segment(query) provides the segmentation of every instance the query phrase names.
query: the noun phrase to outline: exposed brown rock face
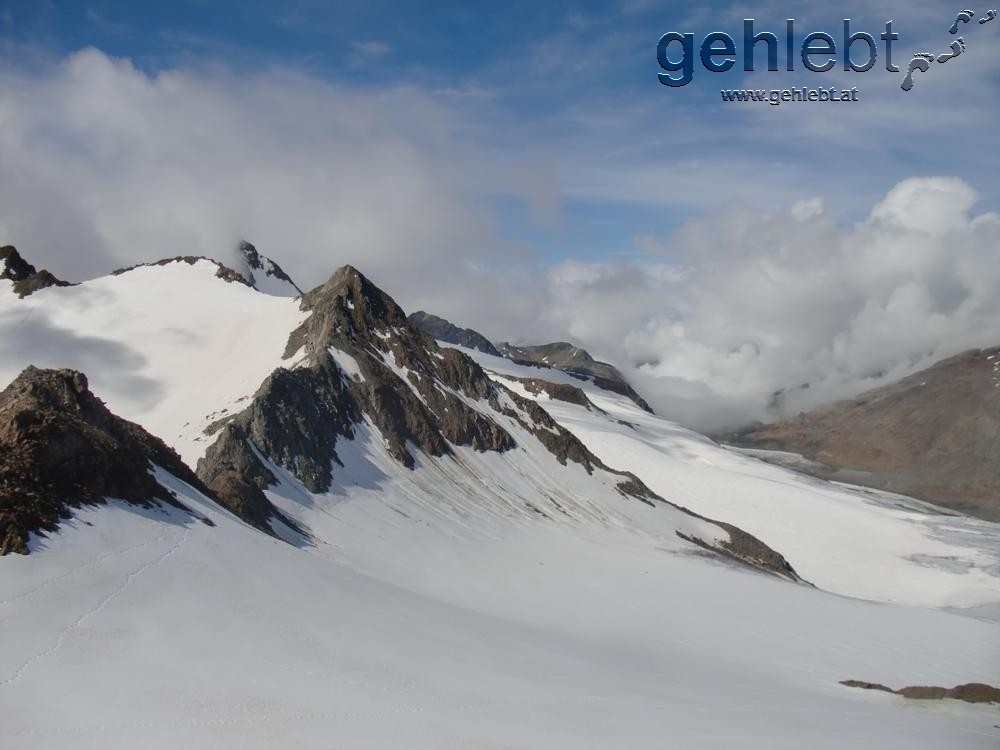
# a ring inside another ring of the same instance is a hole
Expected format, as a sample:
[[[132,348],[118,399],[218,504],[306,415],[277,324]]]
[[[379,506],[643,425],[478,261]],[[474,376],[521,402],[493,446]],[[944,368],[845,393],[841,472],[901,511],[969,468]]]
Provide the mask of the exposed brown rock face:
[[[313,313],[291,336],[285,355],[290,358],[302,350],[313,369],[326,374],[341,372],[330,349],[350,355],[360,368],[361,380],[342,375],[342,384],[356,405],[357,413],[369,416],[389,443],[391,453],[408,467],[414,465],[405,443],[412,442],[428,455],[439,456],[450,452],[449,443],[469,446],[482,451],[505,451],[515,446],[512,436],[470,406],[468,402],[482,399],[498,409],[497,389],[477,364],[455,349],[440,349],[434,340],[412,327],[396,303],[355,269],[347,265],[336,272],[326,284],[303,296],[302,308]]]
[[[73,506],[102,503],[110,496],[143,506],[160,501],[181,507],[172,493],[158,483],[150,472],[153,463],[207,494],[207,490],[173,450],[135,424],[116,417],[89,391],[86,376],[72,370],[45,370],[29,367],[0,394],[0,554],[28,552],[29,533],[53,531]]]
[[[513,437],[493,416],[512,418],[564,464],[572,460],[591,473],[597,468],[622,477],[617,487],[623,496],[652,505],[664,501],[633,475],[608,468],[538,404],[492,382],[474,360],[455,349],[438,347],[434,339],[413,327],[396,303],[355,269],[345,265],[327,283],[302,296],[301,308],[311,313],[291,335],[284,354],[290,365],[271,374],[258,390],[248,407],[228,421],[212,425],[219,436],[198,465],[198,474],[228,508],[259,528],[269,529],[269,519],[281,516],[262,492],[279,481],[266,462],[286,470],[312,492],[328,491],[340,460],[336,449],[341,438],[353,439],[356,425],[366,418],[376,426],[391,455],[409,469],[415,465],[412,446],[431,456],[448,455],[454,446],[467,446],[479,451],[504,452],[517,446]],[[782,557],[755,538],[735,528],[719,524],[731,532],[732,543],[712,549],[750,564],[794,579],[794,573]],[[545,384],[537,386],[575,400],[590,403],[578,388]]]
[[[41,289],[53,286],[71,286],[68,282],[62,281],[46,270],[36,271],[35,267],[22,258],[14,246],[8,246],[0,247],[0,279],[8,279],[14,282],[13,290],[19,297],[23,298]]]
[[[578,405],[591,410],[602,411],[591,402],[582,389],[566,384],[559,384],[536,378],[518,378],[519,382],[532,394],[546,393],[550,398]]]
[[[796,581],[801,581],[795,570],[782,555],[747,532],[731,524],[713,520],[711,522],[727,531],[730,537],[728,542],[721,542],[719,547],[708,547],[717,551],[721,548],[724,553],[737,560],[750,565]],[[701,540],[691,539],[696,543],[705,546]]]
[[[197,467],[200,475],[233,510],[252,501],[236,484],[222,486],[220,478],[233,470],[261,490],[277,482],[254,451],[290,472],[314,493],[328,490],[338,459],[336,446],[340,437],[353,438],[355,425],[367,416],[378,429],[392,455],[408,468],[415,464],[408,443],[433,457],[451,453],[451,445],[469,446],[481,451],[506,451],[516,446],[512,435],[468,404],[482,399],[498,410],[497,389],[473,361],[454,349],[439,349],[434,340],[414,329],[394,301],[349,265],[337,271],[328,282],[303,296],[301,306],[312,313],[290,337],[285,355],[293,368],[276,370],[259,388],[250,406],[231,420]],[[336,360],[355,362],[361,377],[352,377]]]
[[[1000,703],[1000,689],[983,683],[969,683],[957,686],[950,689],[937,686],[912,686],[894,690],[884,685],[855,680],[843,680],[840,684],[850,687],[882,691],[896,694],[906,698],[918,700],[938,700],[948,698],[973,703]]]
[[[501,408],[502,413],[513,418],[526,430],[535,436],[539,441],[561,464],[566,465],[568,460],[582,465],[588,473],[592,473],[595,467],[604,469],[612,473],[619,474],[624,478],[623,484],[629,483],[627,488],[620,486],[623,492],[642,500],[657,496],[636,478],[630,474],[609,469],[574,435],[560,425],[537,403],[504,388],[504,392],[514,403],[516,408],[506,407]]]
[[[855,398],[816,410],[787,421],[755,427],[721,438],[739,446],[797,452],[823,465],[811,470],[819,476],[862,484],[909,495],[992,521],[1000,520],[1000,382],[1000,348],[965,352],[891,385],[873,390]]]

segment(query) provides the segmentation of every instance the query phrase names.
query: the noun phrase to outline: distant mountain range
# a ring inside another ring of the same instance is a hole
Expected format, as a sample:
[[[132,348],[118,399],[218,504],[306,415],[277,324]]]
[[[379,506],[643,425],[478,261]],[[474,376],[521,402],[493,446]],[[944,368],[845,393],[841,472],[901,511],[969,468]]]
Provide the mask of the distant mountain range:
[[[496,356],[505,357],[519,364],[560,370],[571,374],[582,380],[591,380],[600,387],[626,396],[646,411],[652,413],[650,406],[631,386],[620,372],[613,365],[595,360],[586,350],[567,342],[525,346],[516,346],[506,342],[495,345],[475,330],[459,327],[444,319],[423,311],[419,311],[408,316],[410,323],[438,340]]]

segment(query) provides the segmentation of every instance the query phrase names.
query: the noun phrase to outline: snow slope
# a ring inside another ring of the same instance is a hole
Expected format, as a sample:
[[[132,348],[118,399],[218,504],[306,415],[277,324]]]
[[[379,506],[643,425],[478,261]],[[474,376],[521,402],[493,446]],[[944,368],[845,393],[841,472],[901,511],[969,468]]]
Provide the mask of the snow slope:
[[[667,498],[756,532],[786,555],[818,589],[737,567],[680,540],[674,532],[714,534],[718,528],[665,506],[651,507],[615,492],[613,475],[559,464],[511,420],[519,450],[484,454],[463,448],[437,460],[418,453],[416,470],[402,468],[369,422],[336,446],[341,462],[329,492],[313,493],[272,463],[280,483],[266,493],[305,533],[279,530],[287,542],[263,535],[161,470],[157,477],[214,527],[172,509],[146,510],[118,502],[79,511],[56,535],[31,540],[32,555],[0,557],[0,747],[381,748],[717,748],[994,748],[999,737],[995,708],[950,702],[925,703],[842,687],[839,680],[857,679],[902,686],[996,682],[1000,645],[996,623],[927,607],[996,603],[995,529],[892,506],[897,501],[815,482],[725,449],[638,409],[630,401],[558,373],[544,373],[584,388],[603,413],[539,396],[538,400],[612,467],[630,469]],[[144,268],[68,289],[45,289],[23,300],[0,298],[0,380],[9,380],[26,362],[83,369],[112,410],[158,434],[192,461],[205,449],[199,431],[224,408],[237,409],[281,359],[288,334],[303,318],[296,303],[219,280],[211,263]],[[470,352],[503,383],[544,372]],[[963,540],[978,533],[982,550]]]
[[[43,289],[23,299],[0,286],[0,384],[5,387],[28,363],[45,368],[72,368],[86,373],[93,388],[119,416],[137,422],[176,449],[191,467],[208,447],[202,429],[228,411],[240,409],[241,400],[251,396],[270,371],[281,365],[288,334],[305,317],[295,300],[261,293],[242,285],[216,278],[217,264],[201,259],[192,265],[181,261],[161,266],[140,266],[119,276],[105,276],[72,287]]]
[[[1000,601],[1000,525],[962,516],[944,515],[929,505],[891,494],[821,481],[756,460],[636,407],[631,400],[560,372],[516,365],[508,360],[464,349],[499,381],[540,402],[549,413],[609,465],[636,473],[659,495],[703,515],[733,523],[781,552],[804,578],[829,591],[874,600],[935,607],[968,607]],[[526,391],[516,378],[539,378],[581,387],[602,413]]]
[[[0,746],[60,748],[198,747],[497,748],[717,747],[732,744],[754,748],[993,748],[998,736],[994,709],[951,702],[930,705],[842,687],[837,681],[853,677],[892,684],[946,684],[994,678],[997,630],[988,623],[944,613],[848,599],[664,549],[626,528],[591,523],[584,532],[553,523],[510,523],[500,516],[454,517],[449,525],[429,503],[344,488],[318,506],[299,505],[302,517],[327,516],[323,544],[298,549],[250,529],[173,479],[163,476],[188,504],[215,521],[213,528],[172,510],[146,511],[121,504],[79,512],[63,533],[34,543],[33,555],[0,559]],[[358,445],[378,465],[377,446]]]

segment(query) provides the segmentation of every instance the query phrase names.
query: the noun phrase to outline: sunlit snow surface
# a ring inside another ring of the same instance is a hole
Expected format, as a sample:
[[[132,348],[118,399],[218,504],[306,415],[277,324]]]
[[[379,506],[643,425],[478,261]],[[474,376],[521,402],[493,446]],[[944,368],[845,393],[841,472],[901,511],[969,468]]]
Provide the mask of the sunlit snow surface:
[[[305,317],[296,300],[269,295],[216,278],[217,265],[202,259],[193,265],[182,262],[134,269],[119,276],[102,277],[70,288],[46,288],[20,300],[0,284],[0,385],[5,386],[27,365],[74,368],[87,374],[91,388],[119,415],[136,422],[171,444],[192,467],[210,444],[201,432],[212,421],[242,408],[241,404],[281,362],[289,334]]]
[[[829,591],[881,601],[936,607],[965,607],[1000,601],[1000,524],[954,515],[911,499],[892,494],[818,480],[751,458],[659,417],[645,413],[627,399],[561,372],[520,366],[511,361],[464,349],[500,382],[538,400],[554,418],[577,435],[600,459],[617,468],[633,471],[663,497],[706,516],[730,522],[754,534],[783,553],[804,578]],[[541,378],[580,386],[602,413],[526,391],[517,381],[519,377]]]
[[[997,525],[927,514],[896,498],[817,482],[725,449],[584,383],[602,413],[540,397],[539,402],[613,467],[633,470],[663,496],[703,514],[743,526],[783,552],[816,589],[731,566],[680,541],[672,532],[712,529],[669,508],[653,508],[615,493],[613,475],[560,466],[523,432],[514,432],[521,448],[499,456],[462,449],[444,460],[421,456],[411,473],[389,457],[376,430],[360,424],[355,441],[337,444],[342,461],[329,494],[313,495],[283,471],[269,496],[307,531],[276,530],[292,544],[262,535],[160,471],[184,503],[214,526],[175,510],[143,510],[120,503],[78,511],[57,535],[32,539],[32,555],[0,557],[0,747],[77,748],[721,748],[995,748],[1000,738],[996,709],[951,701],[922,703],[838,685],[848,677],[900,686],[999,681],[1000,630],[994,622],[935,608],[978,605],[981,613],[1000,600],[996,579]],[[27,310],[0,299],[0,334],[9,339],[28,314],[95,339],[127,342],[122,325],[163,334],[127,344],[136,357],[106,362],[83,351],[45,349],[48,365],[81,366],[113,410],[163,434],[191,459],[205,448],[183,429],[223,403],[239,404],[281,359],[287,333],[301,319],[295,304],[230,285],[210,303],[214,324],[172,302],[203,269],[180,266],[172,282],[152,275],[172,321],[158,318],[153,301],[134,321],[111,320],[99,297],[143,299],[144,284],[95,281],[76,298],[39,295]],[[497,378],[542,373],[474,353]],[[180,388],[145,393],[128,385],[139,376]],[[23,364],[4,357],[1,376],[8,381]],[[71,299],[73,315],[56,310],[56,300]],[[206,268],[205,284],[221,285]]]

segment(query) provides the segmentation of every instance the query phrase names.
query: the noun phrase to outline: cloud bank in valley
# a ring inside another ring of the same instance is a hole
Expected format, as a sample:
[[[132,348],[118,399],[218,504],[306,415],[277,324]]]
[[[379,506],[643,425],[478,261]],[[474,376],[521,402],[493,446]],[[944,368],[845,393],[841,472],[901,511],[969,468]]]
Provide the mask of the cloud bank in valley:
[[[957,177],[914,178],[883,186],[886,193],[862,221],[845,226],[818,196],[768,210],[719,208],[665,236],[638,235],[630,253],[593,261],[550,261],[505,229],[501,206],[516,202],[541,222],[559,221],[559,206],[573,190],[559,185],[559,167],[544,141],[527,148],[481,114],[483,92],[439,91],[404,86],[374,91],[335,85],[283,68],[239,75],[222,67],[178,68],[152,75],[95,50],[84,50],[41,71],[0,73],[0,242],[16,243],[32,261],[70,279],[88,278],[133,263],[186,253],[224,258],[239,238],[247,238],[282,264],[304,287],[321,282],[335,267],[350,261],[388,289],[408,309],[426,308],[494,338],[526,343],[568,338],[619,364],[658,410],[700,428],[714,429],[775,415],[773,405],[788,413],[862,390],[970,346],[995,344],[1000,325],[1000,264],[996,264],[1000,217],[977,205],[974,189]]]
[[[789,414],[890,381],[963,349],[994,344],[1000,327],[999,215],[991,212],[974,213],[977,195],[958,178],[911,178],[895,185],[860,224],[838,227],[824,211],[820,200],[806,200],[770,214],[723,214],[690,223],[662,242],[643,237],[637,242],[651,253],[647,260],[620,267],[592,267],[585,273],[557,269],[552,277],[564,300],[588,299],[582,314],[566,316],[568,333],[637,366],[631,374],[662,410],[701,427],[720,428],[745,421]],[[613,315],[615,298],[628,298],[625,320],[618,330],[600,311]],[[657,298],[670,309],[657,310]]]

